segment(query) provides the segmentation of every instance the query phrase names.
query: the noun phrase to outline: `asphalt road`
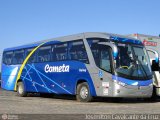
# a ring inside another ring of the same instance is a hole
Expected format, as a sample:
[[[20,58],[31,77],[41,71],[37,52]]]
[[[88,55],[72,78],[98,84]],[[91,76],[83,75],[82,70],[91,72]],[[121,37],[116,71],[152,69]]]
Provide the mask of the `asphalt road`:
[[[45,97],[41,97],[37,95],[31,95],[27,97],[18,97],[15,92],[9,91],[7,91],[0,89],[0,114],[160,114],[160,100],[158,99],[155,101],[146,101],[134,99],[125,99],[120,102],[114,102],[113,103],[111,99],[104,98],[106,99],[101,98],[97,98],[92,102],[86,103],[78,102],[75,100],[75,96],[64,96]]]

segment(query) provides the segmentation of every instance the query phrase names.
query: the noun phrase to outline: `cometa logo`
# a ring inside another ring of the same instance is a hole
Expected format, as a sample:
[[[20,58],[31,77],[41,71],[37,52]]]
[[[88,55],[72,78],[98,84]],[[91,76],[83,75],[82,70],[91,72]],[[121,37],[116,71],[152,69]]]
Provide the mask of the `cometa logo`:
[[[69,70],[70,66],[68,65],[63,64],[62,66],[50,66],[47,64],[44,69],[46,73],[59,72],[69,72]]]

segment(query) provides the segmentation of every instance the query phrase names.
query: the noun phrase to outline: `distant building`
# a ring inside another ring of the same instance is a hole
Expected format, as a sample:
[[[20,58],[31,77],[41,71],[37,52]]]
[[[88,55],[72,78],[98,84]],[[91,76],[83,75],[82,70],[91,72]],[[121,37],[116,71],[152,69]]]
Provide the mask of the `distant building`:
[[[147,48],[152,49],[158,52],[160,57],[160,36],[155,36],[140,34],[136,33],[134,34],[127,35],[127,36],[135,38],[141,40],[142,42],[146,47]],[[155,57],[153,56],[151,55],[151,57]]]

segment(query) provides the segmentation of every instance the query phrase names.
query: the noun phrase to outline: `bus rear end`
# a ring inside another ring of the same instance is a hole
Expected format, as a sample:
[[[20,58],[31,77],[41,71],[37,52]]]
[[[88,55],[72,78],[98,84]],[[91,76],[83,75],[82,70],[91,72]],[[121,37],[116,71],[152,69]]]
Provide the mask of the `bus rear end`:
[[[20,54],[19,55],[21,56],[16,56],[16,52],[14,58],[13,55],[14,55],[12,50],[7,51],[5,50],[4,50],[2,59],[2,63],[1,76],[1,88],[8,90],[14,90],[14,86],[15,86],[16,79],[18,72],[19,69],[21,65],[20,63],[18,64],[12,64],[16,62],[14,61],[16,58],[21,59],[24,57]]]

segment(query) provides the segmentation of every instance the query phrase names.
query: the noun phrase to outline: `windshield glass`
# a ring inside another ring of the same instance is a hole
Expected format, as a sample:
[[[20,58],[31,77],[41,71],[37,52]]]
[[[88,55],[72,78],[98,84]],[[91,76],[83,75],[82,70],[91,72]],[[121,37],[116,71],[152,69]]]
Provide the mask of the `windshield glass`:
[[[151,69],[150,64],[147,53],[144,47],[142,46],[137,46],[126,44],[120,44],[120,43],[117,45],[118,49],[118,55],[116,59],[116,73],[120,76],[131,79],[140,79],[142,80],[151,79],[152,75],[152,73]]]

